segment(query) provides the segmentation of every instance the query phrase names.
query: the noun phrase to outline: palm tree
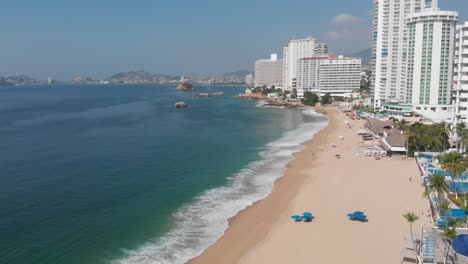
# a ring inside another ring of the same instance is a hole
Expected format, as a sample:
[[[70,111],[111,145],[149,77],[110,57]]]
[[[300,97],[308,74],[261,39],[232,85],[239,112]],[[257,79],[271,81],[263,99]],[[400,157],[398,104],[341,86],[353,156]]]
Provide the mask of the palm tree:
[[[457,236],[457,234],[455,226],[450,226],[452,227],[448,227],[444,228],[444,232],[443,234],[447,239],[447,241],[450,245],[447,250],[446,256],[444,262],[445,264],[451,247],[453,251],[453,245],[454,241]]]
[[[468,146],[468,129],[464,129],[461,131],[460,138],[460,142],[461,146],[460,148],[460,152],[464,152],[464,149],[465,151],[467,144]]]
[[[451,210],[449,202],[444,200],[444,201],[439,202],[438,207],[440,215],[442,215],[444,212],[448,214],[449,212],[450,214],[450,208]]]
[[[410,144],[415,146],[417,152],[418,150],[419,152],[418,145],[418,141],[420,137],[420,134],[416,131],[415,126],[412,126],[408,128],[410,129],[405,130],[404,133],[406,140],[406,147],[407,151],[406,156],[408,156],[409,148],[409,146]]]
[[[446,138],[451,136],[452,131],[449,123],[442,122],[440,125],[441,125],[441,129],[438,136],[442,138],[443,142],[443,151],[447,150],[446,149]]]
[[[458,193],[456,189],[455,180],[459,178],[466,170],[468,166],[466,160],[460,153],[456,152],[452,152],[439,156],[438,158],[442,168],[443,169],[447,172],[451,174],[450,176],[452,180],[454,190],[457,200],[458,198]]]
[[[465,129],[466,131],[466,126],[464,122],[459,122],[461,123],[457,123],[455,128],[457,144],[456,142],[457,148],[461,153],[462,151],[462,134],[463,136]]]
[[[434,193],[436,194],[439,200],[438,204],[438,208],[440,208],[440,204],[444,201],[444,194],[449,192],[449,188],[445,180],[445,176],[440,174],[435,174],[430,177],[428,181],[429,185],[427,190],[423,193],[427,196]]]
[[[394,124],[396,128],[397,128],[401,131],[405,131],[408,127],[408,122],[404,119],[400,119],[402,120],[397,120],[395,121],[394,119]]]
[[[413,212],[409,212],[405,214],[402,216],[406,219],[410,226],[410,233],[413,246],[416,255],[416,259],[420,259],[418,257],[417,249],[416,248],[415,241],[413,237],[412,224],[419,219],[417,215]]]

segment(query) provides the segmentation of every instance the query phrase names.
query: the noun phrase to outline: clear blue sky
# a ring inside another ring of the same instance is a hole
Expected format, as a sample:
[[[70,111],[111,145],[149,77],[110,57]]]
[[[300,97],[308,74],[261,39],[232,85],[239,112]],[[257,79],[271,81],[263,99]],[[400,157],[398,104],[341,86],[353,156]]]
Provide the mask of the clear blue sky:
[[[281,53],[282,48],[293,36],[299,38],[314,34],[320,41],[328,42],[331,50],[340,53],[352,53],[369,47],[371,18],[370,19],[371,0],[328,0],[324,1],[304,0],[275,1],[269,0],[241,0],[233,1],[211,0],[39,0],[2,0],[0,22],[0,76],[19,73],[42,79],[52,76],[62,80],[84,75],[101,78],[116,72],[141,69],[156,73],[175,74],[186,74],[191,73],[203,75],[217,74],[240,69],[252,69],[255,59],[266,57],[272,52]],[[468,19],[468,0],[439,0],[442,8],[459,11],[462,20]]]

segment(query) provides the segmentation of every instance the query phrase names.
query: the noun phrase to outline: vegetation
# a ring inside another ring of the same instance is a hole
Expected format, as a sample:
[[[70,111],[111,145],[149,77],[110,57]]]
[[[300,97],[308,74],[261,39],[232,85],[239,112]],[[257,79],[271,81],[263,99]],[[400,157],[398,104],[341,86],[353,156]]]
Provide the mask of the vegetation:
[[[425,196],[429,196],[432,194],[436,194],[439,200],[438,205],[439,213],[441,208],[441,204],[444,204],[444,194],[449,192],[449,188],[445,180],[445,176],[440,174],[434,174],[434,175],[430,177],[428,181],[429,185],[427,189],[424,193]]]
[[[445,151],[449,144],[448,140],[450,132],[447,125],[444,123],[439,123],[435,124],[427,125],[420,123],[415,123],[404,130],[407,140],[408,152],[411,157],[415,151],[436,152],[440,152]]]
[[[457,135],[457,149],[460,151],[458,152],[464,153],[467,145],[468,145],[468,130],[466,127],[465,123],[461,122],[457,124],[455,128],[455,131]]]
[[[413,223],[419,219],[417,215],[413,212],[409,212],[405,214],[402,216],[406,219],[410,226],[410,233],[412,242],[415,252],[416,256],[416,259],[418,259],[415,242],[413,235],[412,226]]]
[[[319,101],[319,97],[315,94],[311,92],[307,91],[308,92],[304,92],[304,99],[301,100],[301,102],[305,105],[311,106],[315,106],[318,101]]]
[[[321,97],[320,102],[323,105],[331,104],[332,102],[332,98],[330,94],[328,93],[325,94],[325,95]]]
[[[457,197],[453,194],[449,194],[448,196],[451,201],[457,206],[463,209],[465,209],[465,211],[468,211],[467,196],[466,192],[465,194],[464,192],[463,196],[459,196]]]
[[[291,99],[297,99],[297,90],[298,89],[294,88],[293,87],[291,95]]]
[[[371,91],[372,81],[370,72],[367,72],[366,74],[361,77],[361,82],[360,87],[358,92],[359,92],[361,96],[369,95]]]
[[[467,170],[468,166],[468,162],[466,158],[461,154],[457,152],[451,152],[438,156],[438,159],[441,165],[442,169],[449,173],[450,177],[451,177],[454,191],[455,191],[456,197],[458,200],[458,194],[456,189],[455,180],[459,180],[459,177]]]
[[[457,236],[456,227],[453,225],[445,228],[444,229],[443,236],[447,238],[448,242],[452,245],[452,247],[447,247],[447,250],[446,257],[448,256],[450,248],[454,249],[453,248],[453,245],[454,241],[455,240]]]

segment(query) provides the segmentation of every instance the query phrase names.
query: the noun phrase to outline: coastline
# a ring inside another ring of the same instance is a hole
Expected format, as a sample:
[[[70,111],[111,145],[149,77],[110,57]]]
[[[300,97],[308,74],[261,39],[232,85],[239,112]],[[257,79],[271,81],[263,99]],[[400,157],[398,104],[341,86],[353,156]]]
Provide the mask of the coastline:
[[[409,184],[407,175],[418,177],[418,170],[413,160],[405,160],[395,157],[378,161],[362,157],[356,157],[354,152],[359,140],[354,132],[364,121],[349,120],[354,129],[346,129],[344,122],[346,116],[332,108],[316,108],[317,112],[325,113],[329,120],[328,125],[313,136],[311,140],[305,142],[303,150],[294,154],[294,159],[288,163],[282,177],[277,180],[271,193],[266,197],[243,210],[229,220],[229,226],[222,237],[198,256],[190,260],[188,264],[211,263],[309,263],[312,259],[324,263],[360,262],[358,263],[392,263],[401,262],[400,253],[405,242],[404,238],[409,233],[407,224],[401,215],[409,211],[414,211],[420,215],[420,221],[414,224],[414,230],[419,230],[421,225],[430,221],[430,217],[423,214],[428,208],[427,201],[423,199],[421,194],[423,190],[420,177]],[[342,216],[354,209],[364,210],[370,214],[370,222],[359,226]],[[289,216],[310,209],[319,218],[310,223],[293,223]],[[352,244],[352,237],[361,236],[366,242]],[[336,261],[330,261],[330,256],[336,254],[335,248],[341,247],[342,254],[334,257]],[[392,199],[392,188],[400,188],[397,199]],[[388,241],[379,246],[379,236],[388,236]],[[333,156],[337,152],[346,157],[342,160],[336,160]],[[345,142],[337,142],[338,135],[345,135]],[[368,166],[369,170],[365,172],[359,171],[360,166]],[[392,178],[392,170],[403,176]],[[336,150],[330,147],[330,143],[339,143]],[[320,218],[328,215],[329,224]],[[373,196],[381,198],[379,202],[372,200]],[[324,199],[329,199],[328,206],[323,204]],[[383,191],[378,191],[382,184],[386,187]],[[335,241],[338,236],[343,236],[342,241]],[[341,163],[344,167],[336,167],[335,163]],[[382,166],[389,170],[382,173]],[[311,236],[306,239],[305,231]],[[391,225],[395,230],[388,229]],[[381,177],[374,177],[380,173]]]
[[[326,142],[327,134],[334,129],[332,118],[324,108],[318,107],[312,109],[318,113],[325,115],[329,120],[327,125],[319,131],[311,136],[313,137],[303,143],[305,149],[293,154],[293,159],[284,167],[283,176],[275,181],[273,189],[269,195],[240,211],[234,216],[228,219],[229,226],[218,240],[199,255],[188,261],[187,264],[220,263],[235,263],[260,241],[267,236],[269,230],[276,220],[279,215],[287,209],[289,203],[295,197],[297,192],[305,180],[305,176],[302,174],[293,175],[299,172],[296,164],[305,159],[312,160],[316,160],[316,155],[309,154],[320,150]],[[251,230],[255,230],[256,239],[243,240],[247,237],[251,234]],[[254,223],[249,221],[253,217],[262,220]],[[249,225],[252,227],[245,230],[245,225]],[[264,218],[264,215],[268,215],[273,217]],[[242,244],[236,242],[244,240]],[[233,242],[236,246],[232,247]]]

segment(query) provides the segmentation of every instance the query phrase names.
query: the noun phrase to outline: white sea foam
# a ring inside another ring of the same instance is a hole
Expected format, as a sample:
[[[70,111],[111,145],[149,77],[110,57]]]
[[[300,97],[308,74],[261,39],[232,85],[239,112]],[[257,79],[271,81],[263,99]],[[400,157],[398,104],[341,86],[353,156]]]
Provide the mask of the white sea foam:
[[[148,242],[137,249],[126,251],[124,257],[113,262],[115,264],[151,264],[155,263],[162,264],[181,264],[200,254],[208,247],[221,237],[228,226],[228,219],[234,216],[240,211],[251,205],[255,202],[265,197],[272,191],[275,181],[282,176],[286,165],[293,158],[292,154],[304,149],[302,143],[308,140],[328,123],[321,117],[320,121],[302,124],[299,128],[288,132],[279,139],[267,145],[260,154],[262,158],[249,164],[238,173],[229,177],[228,182],[224,187],[217,188],[204,192],[191,203],[180,208],[175,214],[175,227],[161,238]],[[304,114],[314,116],[321,115],[311,110],[305,110]]]

